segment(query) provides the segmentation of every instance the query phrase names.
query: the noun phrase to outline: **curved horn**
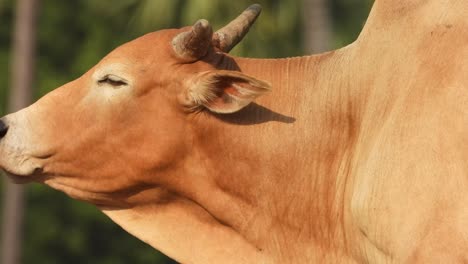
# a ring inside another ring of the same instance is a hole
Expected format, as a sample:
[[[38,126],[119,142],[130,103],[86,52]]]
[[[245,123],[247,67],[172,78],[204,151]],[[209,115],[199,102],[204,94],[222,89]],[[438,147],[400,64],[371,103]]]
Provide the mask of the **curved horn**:
[[[207,52],[210,46],[213,33],[212,27],[207,20],[201,19],[196,22],[189,31],[183,32],[174,37],[172,41],[173,48],[175,52],[180,58],[185,59],[189,61],[194,61],[199,59],[204,56]]]
[[[220,50],[225,52],[229,52],[232,48],[240,42],[247,33],[261,12],[262,7],[258,4],[254,4],[249,7],[239,16],[224,27],[216,32],[213,37],[213,45]]]

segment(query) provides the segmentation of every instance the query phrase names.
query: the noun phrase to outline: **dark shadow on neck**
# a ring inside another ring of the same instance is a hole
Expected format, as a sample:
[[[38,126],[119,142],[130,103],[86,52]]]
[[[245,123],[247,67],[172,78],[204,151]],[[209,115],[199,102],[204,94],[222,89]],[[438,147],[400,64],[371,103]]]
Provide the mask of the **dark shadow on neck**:
[[[218,119],[228,123],[242,125],[252,125],[270,122],[293,123],[297,120],[293,117],[287,116],[273,111],[267,108],[257,104],[253,103],[241,110],[235,113],[229,114],[212,114]]]

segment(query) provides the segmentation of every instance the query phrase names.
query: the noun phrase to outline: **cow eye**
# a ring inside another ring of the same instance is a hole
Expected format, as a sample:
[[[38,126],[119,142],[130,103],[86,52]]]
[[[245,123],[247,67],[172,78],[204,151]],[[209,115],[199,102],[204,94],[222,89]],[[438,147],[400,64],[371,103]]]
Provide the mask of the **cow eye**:
[[[116,76],[112,75],[108,75],[102,78],[102,79],[98,81],[98,84],[108,84],[112,86],[119,87],[119,86],[123,86],[127,85],[127,82],[120,78]]]

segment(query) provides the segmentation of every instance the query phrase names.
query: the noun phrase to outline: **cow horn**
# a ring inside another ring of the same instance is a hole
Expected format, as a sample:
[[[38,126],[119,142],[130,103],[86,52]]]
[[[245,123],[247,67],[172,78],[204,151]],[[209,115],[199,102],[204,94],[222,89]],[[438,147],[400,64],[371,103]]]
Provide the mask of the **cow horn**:
[[[196,22],[189,31],[183,32],[174,37],[172,41],[173,48],[175,52],[180,58],[185,59],[189,61],[195,61],[206,55],[207,52],[210,46],[213,33],[212,27],[207,20],[201,19]]]
[[[247,33],[261,12],[262,7],[258,4],[254,4],[247,8],[244,12],[231,22],[227,25],[216,32],[213,37],[213,45],[220,50],[224,52],[228,52],[235,46],[240,42]]]

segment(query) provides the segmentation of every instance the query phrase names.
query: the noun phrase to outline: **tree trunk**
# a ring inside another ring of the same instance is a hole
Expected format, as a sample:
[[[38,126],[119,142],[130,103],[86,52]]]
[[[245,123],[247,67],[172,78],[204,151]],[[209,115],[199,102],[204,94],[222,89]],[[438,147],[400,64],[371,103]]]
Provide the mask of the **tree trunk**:
[[[331,31],[332,29],[329,4],[330,6],[330,1],[324,0],[303,0],[303,9],[304,31],[304,48],[307,53],[318,53],[330,50],[331,47],[332,35]]]
[[[9,112],[14,112],[28,105],[32,102],[33,95],[32,84],[34,79],[35,71],[36,22],[38,11],[40,5],[39,0],[17,0],[15,29],[12,46],[12,57],[11,88],[9,104]],[[3,211],[2,241],[1,256],[1,264],[20,264],[23,215],[24,207],[24,194],[23,186],[15,185],[6,180],[5,185],[5,195]]]

